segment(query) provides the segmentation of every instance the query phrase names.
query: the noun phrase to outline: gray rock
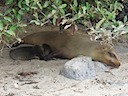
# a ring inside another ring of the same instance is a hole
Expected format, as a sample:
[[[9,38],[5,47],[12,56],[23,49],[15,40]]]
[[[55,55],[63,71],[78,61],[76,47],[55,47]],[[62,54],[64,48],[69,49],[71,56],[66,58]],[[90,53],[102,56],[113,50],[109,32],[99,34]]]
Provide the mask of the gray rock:
[[[106,65],[107,64],[101,63],[103,62],[94,61],[94,63],[95,67],[96,75],[99,75],[105,73],[105,72],[110,70],[111,67]]]
[[[65,64],[62,69],[61,68],[60,74],[68,78],[77,80],[81,80],[90,79],[96,76],[94,65],[94,64],[91,58],[90,57],[80,56],[82,57],[78,57],[74,58],[71,60],[65,63]]]

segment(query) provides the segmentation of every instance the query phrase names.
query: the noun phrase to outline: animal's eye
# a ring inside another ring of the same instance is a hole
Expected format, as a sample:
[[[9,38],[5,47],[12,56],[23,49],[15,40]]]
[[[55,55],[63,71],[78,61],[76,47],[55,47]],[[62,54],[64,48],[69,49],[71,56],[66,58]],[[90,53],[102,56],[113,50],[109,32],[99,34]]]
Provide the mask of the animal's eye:
[[[109,56],[112,57],[116,58],[115,54],[114,54],[110,52],[108,52]]]

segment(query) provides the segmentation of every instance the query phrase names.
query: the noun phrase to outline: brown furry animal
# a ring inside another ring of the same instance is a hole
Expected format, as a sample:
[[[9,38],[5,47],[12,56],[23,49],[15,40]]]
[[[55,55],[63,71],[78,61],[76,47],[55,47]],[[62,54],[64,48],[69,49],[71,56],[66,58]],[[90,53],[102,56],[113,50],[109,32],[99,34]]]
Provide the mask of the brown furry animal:
[[[102,62],[112,66],[116,67],[120,66],[120,63],[116,55],[116,54],[113,49],[109,48],[111,47],[107,45],[101,45],[100,42],[92,41],[90,40],[89,36],[86,35],[78,32],[73,35],[72,35],[68,32],[58,33],[60,32],[54,31],[43,31],[45,32],[40,32],[31,34],[21,39],[23,40],[25,44],[35,44],[33,45],[47,44],[51,47],[52,51],[51,56],[57,58],[65,58],[70,59],[75,57],[79,55],[83,55],[92,57],[93,60],[101,61]]]

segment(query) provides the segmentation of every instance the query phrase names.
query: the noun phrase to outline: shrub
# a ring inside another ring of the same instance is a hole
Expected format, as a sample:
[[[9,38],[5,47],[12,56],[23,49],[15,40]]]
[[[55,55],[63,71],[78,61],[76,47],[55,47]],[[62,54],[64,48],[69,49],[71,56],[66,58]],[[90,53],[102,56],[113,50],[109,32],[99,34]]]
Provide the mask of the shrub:
[[[0,40],[6,44],[8,44],[14,39],[20,40],[17,35],[16,30],[18,30],[18,32],[22,32],[22,28],[27,26],[29,24],[33,24],[33,23],[37,25],[42,26],[47,23],[51,23],[55,25],[61,24],[63,25],[65,24],[66,26],[64,27],[65,29],[72,26],[73,25],[81,24],[85,26],[85,28],[88,28],[92,30],[90,34],[95,35],[97,36],[98,34],[103,32],[105,30],[109,30],[113,35],[113,32],[121,34],[122,30],[125,31],[123,34],[126,32],[127,34],[127,29],[125,28],[127,19],[126,17],[124,20],[126,22],[122,23],[119,21],[115,21],[116,15],[117,15],[119,10],[121,11],[123,7],[118,1],[119,0],[6,0],[6,3],[5,2],[5,0],[1,0],[2,3],[6,5],[3,6],[6,7],[6,10],[2,12],[0,12]],[[25,21],[24,19],[25,17]]]

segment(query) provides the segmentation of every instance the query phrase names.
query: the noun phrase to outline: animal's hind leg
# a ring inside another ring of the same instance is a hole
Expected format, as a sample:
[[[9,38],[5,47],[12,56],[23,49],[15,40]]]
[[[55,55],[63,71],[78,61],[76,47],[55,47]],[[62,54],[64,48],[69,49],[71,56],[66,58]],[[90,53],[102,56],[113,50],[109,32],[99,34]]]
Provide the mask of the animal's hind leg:
[[[65,59],[70,59],[66,57],[68,56],[65,56],[62,52],[58,50],[55,50],[53,51],[49,54],[48,55],[47,57],[51,59],[52,60],[56,59],[54,58]]]

